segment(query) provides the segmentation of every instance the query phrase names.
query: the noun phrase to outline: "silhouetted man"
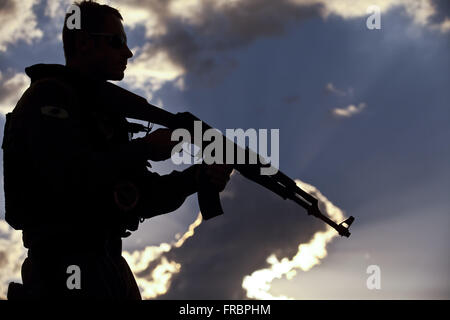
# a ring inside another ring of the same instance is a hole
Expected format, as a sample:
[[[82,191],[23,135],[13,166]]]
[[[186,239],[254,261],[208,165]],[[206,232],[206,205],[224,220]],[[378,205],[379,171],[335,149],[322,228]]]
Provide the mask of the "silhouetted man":
[[[84,1],[78,4],[81,11],[81,29],[68,30],[66,14],[63,36],[66,65],[36,65],[25,69],[31,80],[31,86],[23,95],[12,113],[8,114],[3,142],[4,156],[4,180],[7,222],[17,230],[23,230],[23,245],[30,250],[22,268],[23,285],[11,283],[8,293],[8,299],[62,298],[87,299],[141,299],[133,274],[121,254],[123,237],[135,230],[143,219],[176,210],[188,196],[198,191],[199,176],[205,177],[210,187],[222,192],[229,178],[231,167],[216,165],[207,167],[195,165],[181,172],[177,171],[161,176],[146,169],[147,160],[163,160],[168,158],[173,144],[170,140],[170,131],[161,128],[145,138],[130,140],[129,135],[129,124],[124,117],[109,109],[105,97],[100,95],[98,88],[108,80],[122,80],[128,59],[133,56],[128,47],[120,13],[109,6]]]

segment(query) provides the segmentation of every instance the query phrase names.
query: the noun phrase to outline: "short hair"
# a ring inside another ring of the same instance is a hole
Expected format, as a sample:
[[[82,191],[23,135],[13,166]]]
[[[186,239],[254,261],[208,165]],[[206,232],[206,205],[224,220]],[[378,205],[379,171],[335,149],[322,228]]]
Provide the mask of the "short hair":
[[[86,0],[79,2],[75,2],[73,5],[80,7],[80,14],[81,30],[86,32],[101,32],[105,21],[106,17],[112,15],[122,20],[124,20],[118,10],[107,5],[103,5],[91,0]],[[66,61],[74,56],[76,50],[75,45],[75,39],[76,35],[80,30],[78,29],[68,29],[67,22],[68,18],[72,16],[72,13],[67,12],[65,16],[62,34],[64,53]]]

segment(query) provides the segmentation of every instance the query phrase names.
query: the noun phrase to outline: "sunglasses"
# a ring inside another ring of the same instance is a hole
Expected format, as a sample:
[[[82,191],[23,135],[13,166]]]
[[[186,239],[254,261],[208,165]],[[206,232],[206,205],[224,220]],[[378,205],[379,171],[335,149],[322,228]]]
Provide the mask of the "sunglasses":
[[[89,33],[90,35],[97,36],[101,36],[105,37],[108,41],[108,43],[112,48],[116,49],[120,49],[127,45],[127,40],[125,36],[123,35],[108,33]]]

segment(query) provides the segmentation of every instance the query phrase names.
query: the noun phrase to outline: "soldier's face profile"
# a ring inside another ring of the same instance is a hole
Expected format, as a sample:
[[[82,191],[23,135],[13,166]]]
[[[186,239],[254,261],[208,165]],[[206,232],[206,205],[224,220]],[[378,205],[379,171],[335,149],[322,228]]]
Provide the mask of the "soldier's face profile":
[[[93,49],[94,51],[92,56],[96,71],[106,80],[122,80],[124,76],[124,72],[127,64],[127,60],[133,56],[126,43],[126,35],[120,19],[110,14],[105,20],[105,23],[102,32],[91,35],[96,38],[96,45]]]

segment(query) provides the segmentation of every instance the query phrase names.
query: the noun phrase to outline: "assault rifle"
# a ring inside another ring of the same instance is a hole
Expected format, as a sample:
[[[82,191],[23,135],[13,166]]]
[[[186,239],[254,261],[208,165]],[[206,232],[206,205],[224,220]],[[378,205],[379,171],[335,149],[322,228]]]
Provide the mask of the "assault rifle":
[[[108,97],[109,107],[113,108],[118,113],[128,118],[145,121],[151,123],[158,124],[173,130],[182,128],[188,130],[194,137],[194,121],[201,121],[193,115],[187,112],[174,114],[151,104],[144,98],[107,81],[101,92],[103,97]],[[260,161],[255,164],[233,164],[232,167],[245,177],[261,185],[282,197],[284,199],[290,199],[306,209],[308,214],[317,217],[332,227],[342,236],[350,237],[349,228],[355,217],[351,216],[340,224],[336,223],[320,212],[317,199],[297,186],[295,182],[287,176],[277,169],[274,175],[261,175],[261,168],[267,168],[268,164],[263,163]],[[219,193],[207,188],[201,188],[198,192],[198,198],[200,210],[205,221],[206,220],[224,213],[220,202]],[[248,148],[244,149],[222,135],[224,140],[222,145],[225,146],[230,143],[233,143],[235,149],[234,156],[244,151],[245,159],[249,159],[253,151]],[[146,127],[142,125],[134,123],[134,132],[142,131],[146,131]],[[212,128],[202,121],[202,132],[208,129]]]

